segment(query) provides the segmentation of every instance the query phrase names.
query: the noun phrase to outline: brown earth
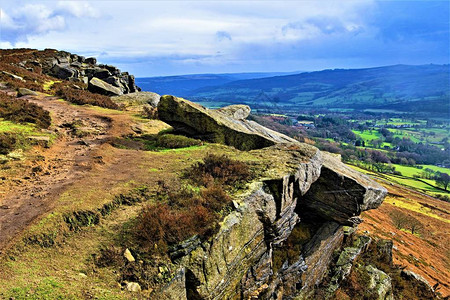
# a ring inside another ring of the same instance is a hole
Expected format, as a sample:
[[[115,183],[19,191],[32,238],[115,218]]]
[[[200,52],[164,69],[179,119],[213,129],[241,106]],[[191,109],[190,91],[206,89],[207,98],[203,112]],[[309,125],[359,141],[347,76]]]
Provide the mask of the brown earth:
[[[389,193],[384,202],[378,209],[363,213],[364,222],[357,227],[360,232],[368,231],[370,235],[394,240],[394,249],[393,253],[394,263],[414,272],[425,278],[432,286],[439,284],[437,289],[444,297],[450,295],[450,216],[450,203],[433,198],[399,185],[391,184],[380,180],[379,182],[387,188]],[[395,211],[400,211],[419,220],[423,227],[417,234],[412,234],[409,230],[395,228],[391,215]]]
[[[8,168],[0,169],[0,174],[3,179],[0,184],[0,251],[4,251],[8,244],[40,216],[48,212],[54,208],[55,202],[68,187],[80,181],[93,169],[101,167],[105,169],[96,180],[107,181],[114,184],[135,158],[132,151],[119,151],[107,161],[100,155],[109,145],[109,141],[113,138],[132,133],[131,127],[136,123],[130,115],[117,111],[73,105],[67,102],[45,95],[41,94],[37,96],[26,96],[28,100],[41,106],[52,114],[52,126],[48,129],[57,133],[58,137],[55,143],[49,148],[35,147],[24,154],[26,159],[10,162]],[[75,133],[67,126],[75,121],[80,124],[79,131]],[[12,91],[0,91],[10,93]]]

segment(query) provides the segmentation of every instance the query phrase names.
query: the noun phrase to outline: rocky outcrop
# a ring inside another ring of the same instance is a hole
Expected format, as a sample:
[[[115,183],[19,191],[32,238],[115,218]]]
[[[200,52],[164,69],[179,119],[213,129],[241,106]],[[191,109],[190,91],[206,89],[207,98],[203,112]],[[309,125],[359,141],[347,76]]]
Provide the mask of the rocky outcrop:
[[[335,251],[341,247],[344,235],[342,222],[319,217],[315,219],[316,228],[297,253],[295,259],[286,259],[278,269],[274,266],[279,250],[286,251],[284,243],[290,236],[295,227],[312,221],[302,215],[311,209],[305,206],[309,191],[314,189],[317,183],[329,193],[334,193],[335,186],[325,187],[320,180],[327,160],[336,158],[323,158],[323,154],[314,147],[302,144],[279,144],[266,148],[249,152],[263,161],[274,161],[272,167],[258,180],[252,183],[246,192],[236,196],[234,209],[224,220],[217,234],[211,239],[200,244],[196,242],[186,242],[184,247],[177,248],[177,253],[174,262],[185,268],[186,291],[187,299],[248,299],[252,297],[260,299],[289,299],[295,296],[299,299],[308,299],[327,272]],[[382,194],[373,193],[376,202],[370,204],[365,191],[370,188],[361,185],[367,178],[361,179],[347,169],[347,173],[332,169],[334,173],[352,179],[352,189],[357,189],[359,193],[347,195],[347,200],[365,204],[360,206],[361,211],[375,206],[379,201],[378,197],[382,197],[383,190],[374,184],[370,185]],[[164,287],[166,292],[181,294],[180,285],[168,286]],[[343,167],[338,161],[328,164],[328,168]]]
[[[296,298],[299,299],[310,299],[310,296],[322,280],[326,273],[332,260],[334,252],[341,247],[343,240],[343,233],[342,226],[334,222],[325,222],[317,232],[305,246],[301,254],[304,259],[308,269],[301,274],[301,281],[297,282],[295,287],[299,292]],[[295,296],[295,290],[289,292],[286,296]],[[286,280],[282,283],[286,286]]]
[[[223,299],[237,297],[242,293],[248,294],[254,292],[265,284],[270,283],[270,278],[273,273],[272,266],[272,244],[280,242],[281,237],[287,238],[289,231],[298,221],[298,217],[294,212],[297,196],[305,192],[320,175],[312,170],[320,170],[322,159],[318,150],[311,146],[307,145],[295,150],[280,145],[268,148],[268,156],[264,158],[264,150],[255,150],[252,154],[270,162],[272,156],[278,156],[278,168],[266,173],[264,179],[252,183],[250,189],[235,198],[235,209],[225,218],[219,231],[212,239],[198,246],[183,257],[178,258],[179,264],[186,268],[186,285],[192,289],[188,292],[196,295],[202,299]],[[274,189],[273,185],[280,187],[275,198],[273,194]],[[187,250],[193,243],[185,243]]]
[[[64,51],[55,51],[51,55],[47,54],[30,61],[23,62],[24,64],[29,63],[34,66],[41,67],[43,73],[60,79],[69,80],[73,82],[82,82],[89,85],[89,89],[93,92],[108,95],[119,95],[133,93],[141,89],[135,85],[135,77],[127,72],[122,72],[116,67],[109,65],[97,64],[96,58],[87,58]]]
[[[367,236],[359,236],[355,240],[350,247],[345,247],[340,254],[336,263],[332,271],[332,275],[327,292],[327,296],[330,297],[334,294],[339,287],[340,283],[349,275],[352,269],[354,261],[359,257],[361,253],[365,251],[371,242],[371,238]]]
[[[161,97],[158,107],[159,117],[184,134],[212,142],[226,144],[241,150],[251,150],[250,154],[268,166],[262,176],[250,184],[247,191],[235,197],[233,211],[225,217],[217,234],[204,243],[194,237],[180,244],[171,254],[172,260],[185,269],[186,293],[188,299],[257,299],[289,299],[295,297],[308,300],[325,275],[336,252],[344,242],[344,225],[356,226],[360,221],[358,217],[362,211],[378,207],[386,194],[386,190],[365,176],[345,166],[338,157],[323,153],[313,146],[304,144],[245,119],[251,110],[246,106],[231,106],[216,110],[211,110],[187,100],[166,95]],[[357,247],[342,259],[346,275],[351,271],[348,267],[364,246]],[[181,295],[180,285],[169,286],[164,289]],[[286,240],[295,238],[298,246],[292,250]]]
[[[375,296],[377,300],[394,300],[392,288],[391,279],[387,274],[371,265],[365,267],[365,271],[369,278],[369,283],[367,287]]]
[[[402,270],[401,275],[404,279],[409,281],[413,283],[414,286],[418,287],[419,290],[423,291],[423,292],[427,298],[430,297],[430,299],[433,298],[434,294],[434,290],[432,286],[421,276],[409,270]]]
[[[158,112],[159,118],[172,126],[177,130],[189,136],[213,142],[232,146],[241,150],[247,150],[258,149],[271,146],[280,143],[297,143],[297,141],[291,138],[262,126],[255,122],[243,119],[237,119],[230,116],[230,110],[223,111],[219,110],[210,110],[200,105],[181,98],[167,95],[161,97],[158,107]],[[245,115],[245,109],[241,109],[241,112],[237,112],[238,117]]]

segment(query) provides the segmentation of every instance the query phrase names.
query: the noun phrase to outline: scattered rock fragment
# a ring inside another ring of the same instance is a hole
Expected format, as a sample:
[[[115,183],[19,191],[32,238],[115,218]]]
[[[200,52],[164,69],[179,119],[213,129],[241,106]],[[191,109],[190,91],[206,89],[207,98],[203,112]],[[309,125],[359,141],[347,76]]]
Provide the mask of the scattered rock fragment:
[[[11,73],[5,71],[1,71],[2,73],[14,79],[16,79],[22,81],[24,80],[22,77],[15,75]]]
[[[20,97],[30,95],[34,96],[38,95],[37,93],[29,89],[25,88],[19,88],[18,91],[17,96]]]
[[[124,254],[123,254],[125,258],[126,258],[128,262],[135,262],[135,259],[128,248],[124,251]]]
[[[141,287],[138,283],[134,282],[128,282],[127,285],[127,290],[130,292],[139,292],[141,291]]]

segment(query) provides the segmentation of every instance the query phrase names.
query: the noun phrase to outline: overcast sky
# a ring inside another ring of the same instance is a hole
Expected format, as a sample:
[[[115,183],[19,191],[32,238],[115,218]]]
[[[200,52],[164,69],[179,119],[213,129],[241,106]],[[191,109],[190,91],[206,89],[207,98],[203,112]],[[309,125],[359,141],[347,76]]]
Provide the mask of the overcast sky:
[[[41,1],[1,0],[0,37],[0,48],[54,48],[84,55],[97,57],[99,62],[113,64],[140,77],[179,74],[240,72],[307,71],[334,68],[353,68],[399,64],[449,64],[449,1],[377,1],[373,0],[257,1]]]

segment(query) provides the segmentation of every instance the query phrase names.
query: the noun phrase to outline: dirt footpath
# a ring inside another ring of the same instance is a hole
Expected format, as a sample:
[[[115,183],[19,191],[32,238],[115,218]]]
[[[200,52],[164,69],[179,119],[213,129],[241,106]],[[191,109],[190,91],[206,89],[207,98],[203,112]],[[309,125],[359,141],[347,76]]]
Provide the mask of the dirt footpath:
[[[98,155],[97,150],[112,138],[131,133],[131,127],[133,123],[129,115],[112,112],[107,110],[101,111],[93,108],[78,106],[44,95],[26,97],[29,101],[39,105],[51,113],[52,124],[49,130],[56,132],[58,136],[57,141],[48,149],[38,147],[27,152],[27,161],[15,161],[8,163],[11,167],[2,173],[3,178],[0,183],[0,252],[6,248],[11,241],[40,216],[52,210],[56,201],[65,189],[81,179],[97,164],[104,164],[102,157]]]

